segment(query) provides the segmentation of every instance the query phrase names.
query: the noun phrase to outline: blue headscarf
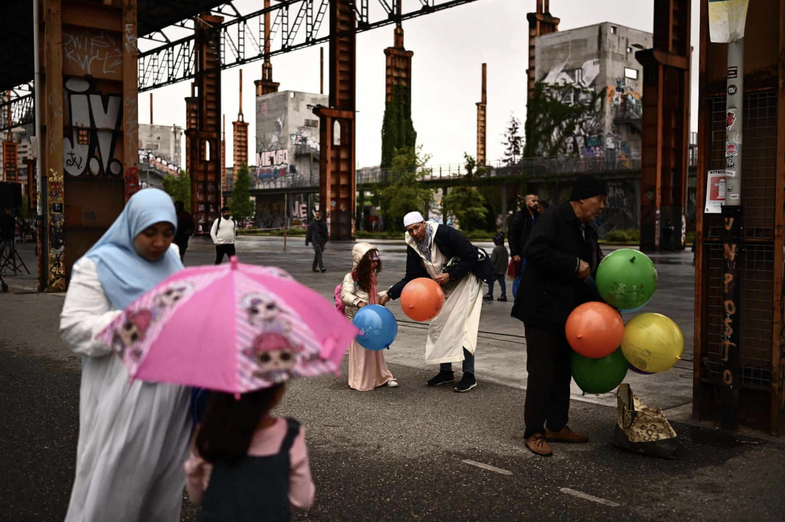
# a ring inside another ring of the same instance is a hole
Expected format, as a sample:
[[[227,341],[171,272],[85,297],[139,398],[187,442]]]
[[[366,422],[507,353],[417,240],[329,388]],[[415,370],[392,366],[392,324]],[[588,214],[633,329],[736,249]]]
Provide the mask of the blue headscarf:
[[[96,262],[100,282],[111,303],[118,309],[124,309],[138,297],[155,286],[167,277],[184,267],[178,256],[171,248],[158,261],[150,261],[138,255],[134,246],[135,237],[150,226],[160,222],[170,222],[176,229],[177,223],[176,211],[169,195],[158,189],[149,188],[140,191],[131,197],[121,214],[109,229],[85,255]]]

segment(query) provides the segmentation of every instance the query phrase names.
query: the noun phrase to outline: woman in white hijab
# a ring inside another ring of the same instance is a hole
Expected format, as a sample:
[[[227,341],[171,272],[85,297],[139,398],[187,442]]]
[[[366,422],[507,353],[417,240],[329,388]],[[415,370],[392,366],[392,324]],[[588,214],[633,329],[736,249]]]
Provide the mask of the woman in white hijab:
[[[134,195],[112,226],[87,254],[74,264],[69,288],[61,315],[60,329],[63,340],[76,353],[84,357],[80,395],[80,420],[75,481],[65,522],[179,522],[185,480],[183,464],[187,456],[191,422],[189,412],[189,389],[174,385],[130,381],[124,364],[111,347],[94,338],[131,302],[171,274],[183,268],[177,247],[172,244],[177,222],[176,213],[170,197],[158,189],[145,189]],[[128,335],[142,335],[150,320],[141,314],[128,322]]]

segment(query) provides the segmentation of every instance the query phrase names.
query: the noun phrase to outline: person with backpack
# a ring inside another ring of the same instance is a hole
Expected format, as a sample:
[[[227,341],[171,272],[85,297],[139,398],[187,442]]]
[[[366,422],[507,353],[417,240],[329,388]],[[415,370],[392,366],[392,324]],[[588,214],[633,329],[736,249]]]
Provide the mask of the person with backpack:
[[[229,258],[236,255],[235,246],[237,223],[231,216],[230,209],[224,206],[221,210],[221,217],[215,220],[212,226],[210,234],[213,241],[216,247],[216,256],[215,265],[220,265],[225,254]]]
[[[382,268],[379,250],[369,243],[358,243],[352,248],[353,268],[344,278],[342,283],[336,289],[336,309],[343,311],[346,318],[351,321],[359,309],[369,304],[379,304],[380,295],[377,291],[377,275]],[[382,351],[365,350],[357,341],[352,341],[349,350],[349,370],[348,383],[351,388],[360,391],[370,391],[381,386],[395,388],[400,386],[387,367]]]
[[[285,388],[285,382],[270,387],[246,393],[236,397],[232,393],[213,392],[203,420],[196,430],[189,458],[185,463],[186,487],[191,503],[201,506],[200,521],[248,521],[253,520],[290,521],[292,511],[305,511],[312,505],[315,493],[307,452],[304,430],[296,419],[273,417],[270,412],[281,401]]]

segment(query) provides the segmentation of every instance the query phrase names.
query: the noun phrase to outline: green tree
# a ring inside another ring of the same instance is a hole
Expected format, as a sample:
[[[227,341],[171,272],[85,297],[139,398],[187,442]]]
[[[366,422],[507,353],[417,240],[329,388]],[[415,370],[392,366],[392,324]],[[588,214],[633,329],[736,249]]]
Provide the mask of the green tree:
[[[247,165],[244,162],[239,168],[236,179],[234,183],[230,205],[232,216],[238,221],[242,221],[251,218],[255,215],[255,206],[250,194],[251,184],[251,179]]]
[[[392,168],[396,149],[415,149],[417,133],[414,128],[411,113],[411,92],[409,88],[399,85],[394,85],[392,91],[391,100],[386,102],[382,131],[382,147],[381,168]]]
[[[22,194],[22,201],[21,206],[19,209],[19,215],[23,220],[27,220],[29,217],[29,199],[27,194]]]
[[[182,201],[184,204],[185,210],[189,212],[191,211],[191,179],[187,172],[181,170],[179,175],[175,176],[171,175],[164,176],[163,183],[164,191],[171,196],[176,201]]]
[[[433,198],[433,190],[425,187],[421,181],[423,177],[430,175],[431,171],[426,165],[430,159],[430,155],[424,154],[421,147],[396,150],[392,161],[391,172],[395,181],[380,191],[378,199],[381,209],[381,213],[388,229],[394,231],[403,231],[403,216],[409,212],[416,210],[427,216],[427,209]]]
[[[504,161],[509,166],[517,164],[523,155],[524,143],[523,138],[520,134],[521,121],[512,114],[504,135],[504,139],[501,143],[505,146],[504,155]]]
[[[542,81],[537,81],[532,95],[527,104],[527,115],[525,125],[526,140],[524,150],[524,157],[579,155],[581,150],[575,145],[577,136],[594,136],[603,132],[603,111],[606,94],[605,88],[598,92],[570,84],[547,84]]]
[[[454,216],[463,231],[468,232],[474,230],[486,228],[486,220],[489,210],[486,204],[486,200],[472,184],[477,176],[475,158],[464,152],[466,174],[458,186],[452,186],[443,200],[445,218]]]

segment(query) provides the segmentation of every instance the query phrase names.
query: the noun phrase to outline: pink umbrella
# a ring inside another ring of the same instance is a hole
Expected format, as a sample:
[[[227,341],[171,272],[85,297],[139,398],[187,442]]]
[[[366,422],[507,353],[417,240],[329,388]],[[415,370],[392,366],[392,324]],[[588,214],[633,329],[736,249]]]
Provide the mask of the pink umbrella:
[[[232,393],[242,393],[263,388],[299,376],[314,376],[337,371],[346,349],[358,331],[333,305],[314,291],[300,284],[281,269],[240,264],[233,257],[228,265],[189,268],[172,275],[128,306],[98,337],[120,353],[132,379],[173,383]]]

